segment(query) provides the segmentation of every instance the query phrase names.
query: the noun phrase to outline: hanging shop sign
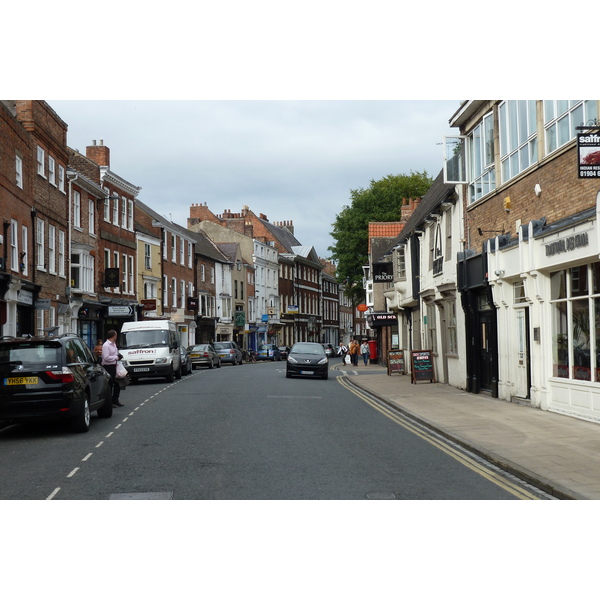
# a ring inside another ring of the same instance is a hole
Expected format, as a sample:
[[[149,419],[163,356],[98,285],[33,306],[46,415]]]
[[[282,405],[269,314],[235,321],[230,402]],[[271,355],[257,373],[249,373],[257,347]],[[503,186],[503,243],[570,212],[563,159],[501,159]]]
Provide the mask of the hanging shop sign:
[[[379,263],[373,263],[373,282],[378,283],[393,282],[393,264],[390,262],[381,262]]]
[[[393,326],[397,324],[397,318],[395,313],[372,313],[367,315],[367,322],[370,328],[374,328],[386,326]]]
[[[579,178],[600,178],[600,132],[590,132],[577,135],[578,159],[578,164]]]

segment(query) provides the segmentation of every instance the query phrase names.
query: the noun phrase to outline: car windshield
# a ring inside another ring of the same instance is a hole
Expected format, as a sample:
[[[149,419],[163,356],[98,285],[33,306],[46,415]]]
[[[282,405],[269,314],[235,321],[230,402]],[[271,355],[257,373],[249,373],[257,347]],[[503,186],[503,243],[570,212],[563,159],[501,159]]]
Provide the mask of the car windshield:
[[[215,349],[224,349],[231,348],[233,347],[231,342],[223,342],[219,343],[215,343],[214,346]]]
[[[199,346],[195,346],[190,350],[194,352],[205,351],[209,349],[209,346],[207,345],[197,345]]]
[[[121,349],[129,349],[150,347],[163,346],[167,346],[169,341],[169,332],[165,330],[143,330],[139,331],[132,331],[123,333],[119,345]]]
[[[36,343],[27,342],[20,344],[8,344],[0,345],[0,364],[12,363],[31,364],[56,364],[60,362],[61,348],[61,344],[51,343]]]
[[[323,347],[317,344],[307,344],[299,343],[294,345],[291,352],[297,354],[309,354],[320,355],[324,354]]]
[[[267,350],[271,349],[271,346],[268,344],[263,344],[259,346],[259,350]]]

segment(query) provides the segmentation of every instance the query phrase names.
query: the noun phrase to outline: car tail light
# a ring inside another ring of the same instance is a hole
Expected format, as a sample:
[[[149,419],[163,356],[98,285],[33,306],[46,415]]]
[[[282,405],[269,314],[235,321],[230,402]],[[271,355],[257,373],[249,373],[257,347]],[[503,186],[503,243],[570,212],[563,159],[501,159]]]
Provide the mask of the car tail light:
[[[74,381],[74,376],[72,371],[67,367],[63,367],[62,370],[50,371],[45,372],[47,376],[51,379],[55,381],[59,381],[63,383],[70,383]]]
[[[230,348],[229,353],[233,355],[235,352],[232,348],[231,350]]]

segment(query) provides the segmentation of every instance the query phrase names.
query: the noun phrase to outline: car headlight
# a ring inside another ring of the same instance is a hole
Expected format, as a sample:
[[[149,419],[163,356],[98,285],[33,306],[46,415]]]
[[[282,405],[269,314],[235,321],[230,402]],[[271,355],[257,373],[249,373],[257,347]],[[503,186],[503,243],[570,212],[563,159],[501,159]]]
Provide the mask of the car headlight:
[[[319,365],[326,364],[328,361],[327,357],[326,357],[322,359],[318,362]]]
[[[164,364],[168,362],[168,359],[166,358],[158,358],[155,360],[155,364]]]
[[[297,359],[296,361],[293,357],[289,356],[288,359],[287,359],[289,363],[297,364]]]

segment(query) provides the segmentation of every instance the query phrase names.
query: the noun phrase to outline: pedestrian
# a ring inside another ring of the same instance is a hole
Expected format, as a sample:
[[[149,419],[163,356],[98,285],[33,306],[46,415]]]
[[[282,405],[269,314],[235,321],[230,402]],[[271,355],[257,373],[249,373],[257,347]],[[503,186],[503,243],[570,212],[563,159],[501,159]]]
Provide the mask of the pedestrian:
[[[345,359],[348,352],[348,348],[342,343],[344,342],[340,342],[338,351],[338,355],[342,357],[342,364],[345,364]]]
[[[364,361],[364,365],[367,367],[370,350],[367,340],[365,340],[361,346],[360,349]]]
[[[351,359],[351,362],[353,366],[358,366],[359,345],[357,341],[358,340],[352,340],[350,344],[349,351]]]
[[[93,350],[93,352],[97,359],[100,359],[100,364],[101,364],[103,341],[102,339],[98,339],[95,346]]]
[[[119,399],[121,387],[116,377],[116,369],[117,363],[122,357],[118,350],[116,342],[117,338],[117,333],[114,329],[107,332],[107,338],[102,347],[102,365],[109,374],[111,378],[112,398],[113,406],[124,406]]]

